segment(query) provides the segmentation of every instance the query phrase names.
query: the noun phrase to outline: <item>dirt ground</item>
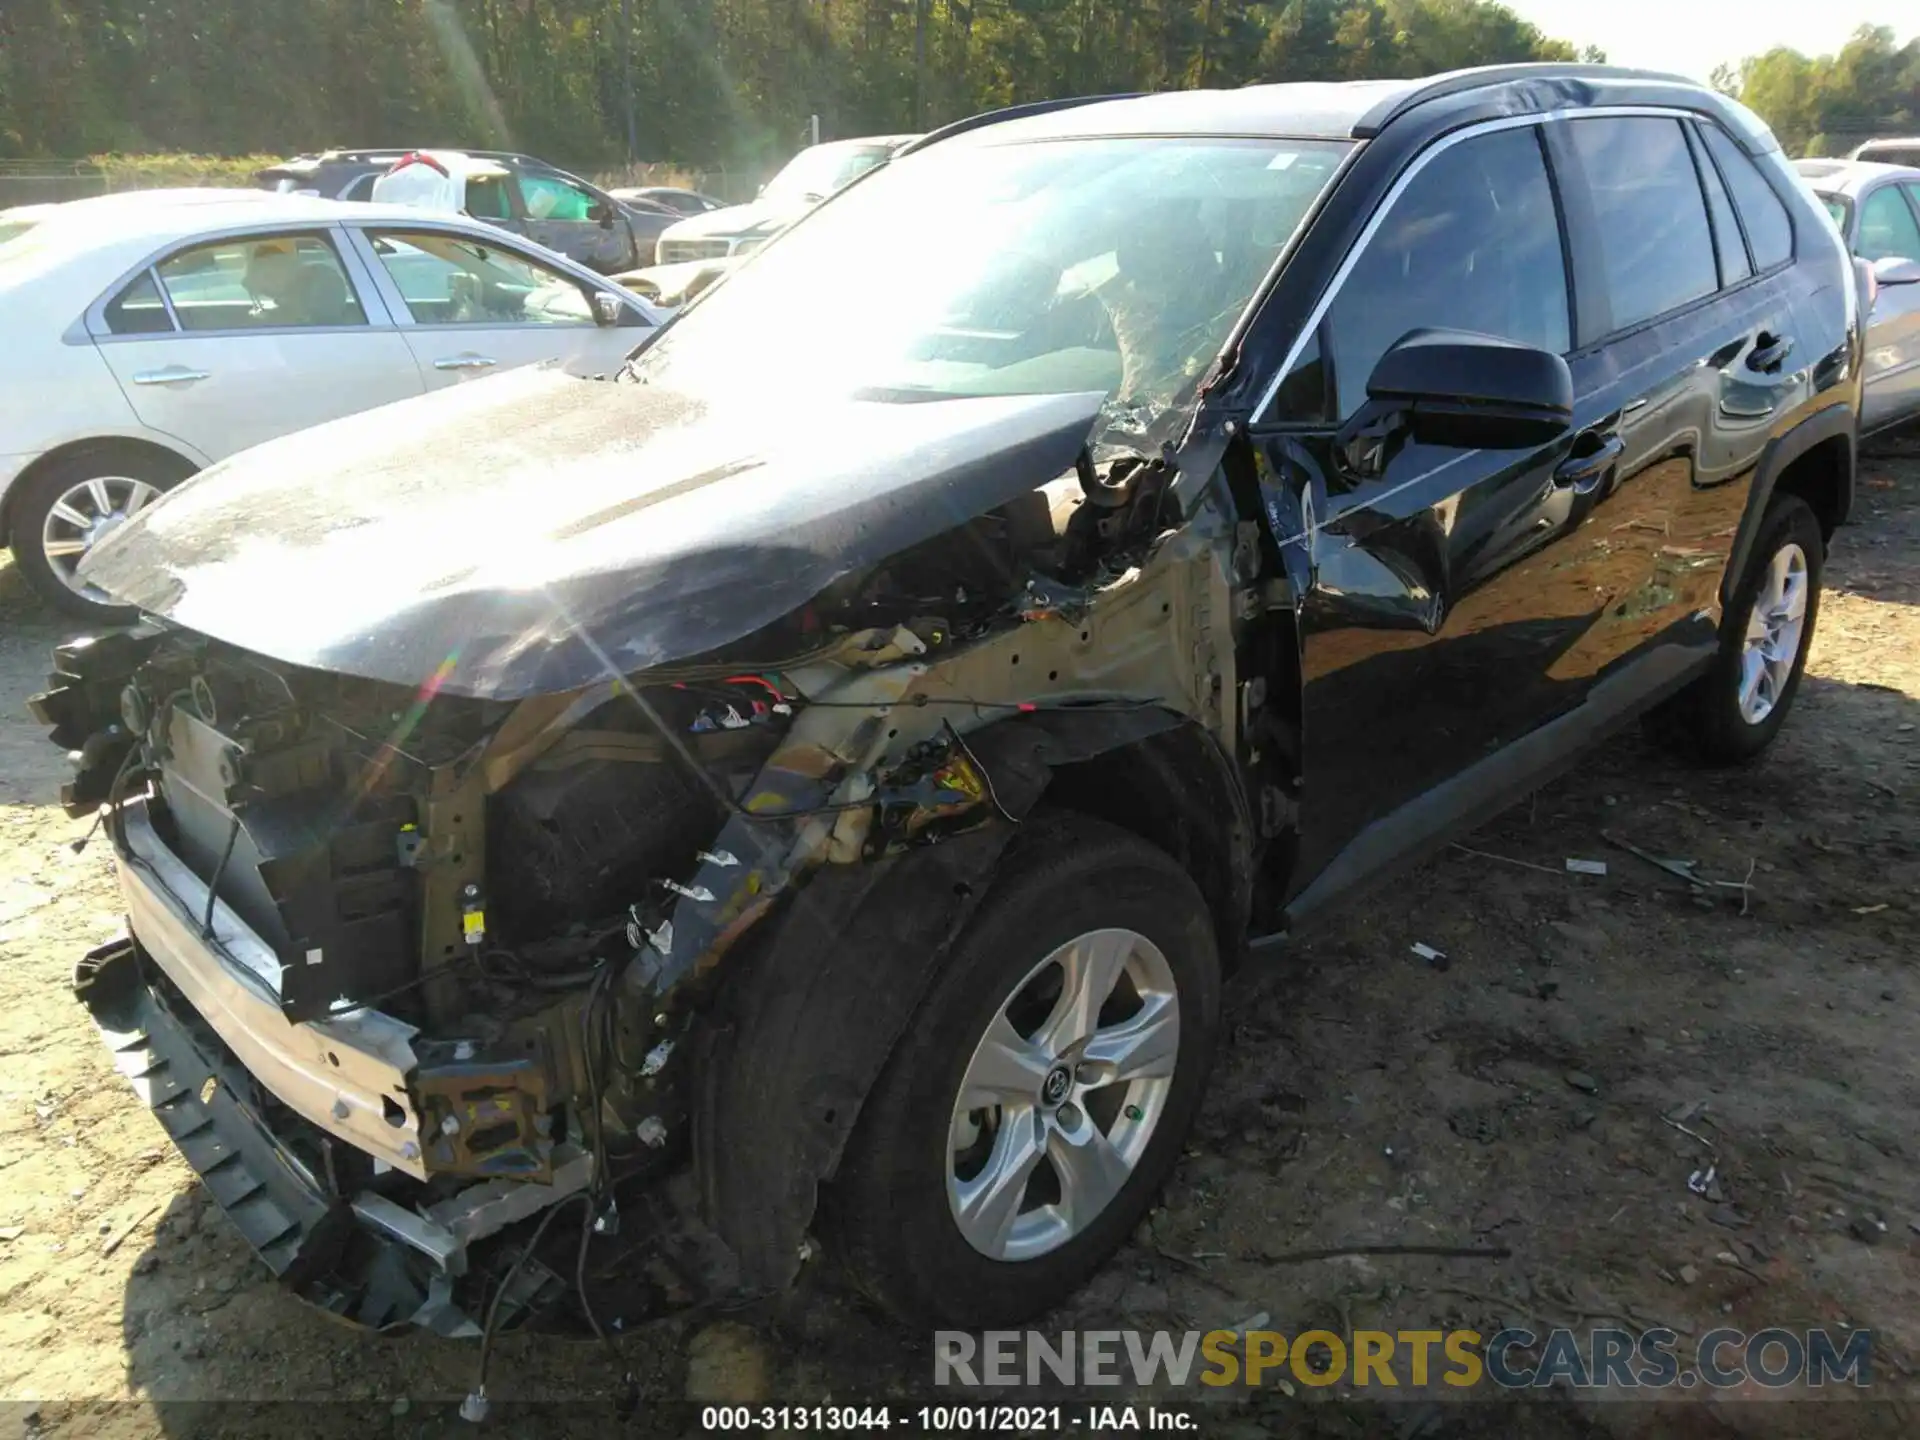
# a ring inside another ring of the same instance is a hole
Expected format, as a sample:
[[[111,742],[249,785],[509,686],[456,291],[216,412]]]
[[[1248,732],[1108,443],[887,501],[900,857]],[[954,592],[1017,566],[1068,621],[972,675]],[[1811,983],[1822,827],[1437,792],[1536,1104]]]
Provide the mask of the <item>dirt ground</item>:
[[[1563,1388],[1499,1405],[1358,1405],[1344,1388],[1208,1394],[1206,1434],[1589,1436],[1920,1434],[1920,1127],[1920,968],[1920,772],[1920,435],[1869,452],[1854,524],[1835,543],[1815,648],[1795,715],[1767,760],[1742,773],[1689,773],[1632,734],[1410,877],[1325,921],[1230,1004],[1231,1030],[1196,1137],[1151,1223],[1047,1328],[1215,1328],[1265,1313],[1278,1330],[1664,1324],[1694,1338],[1716,1326],[1868,1326],[1875,1335],[1872,1395],[1785,1406],[1702,1389],[1674,1408],[1583,1399]],[[337,1327],[276,1290],[112,1069],[66,984],[75,957],[119,927],[104,843],[71,852],[82,830],[53,804],[64,766],[23,710],[60,628],[0,567],[0,1435],[462,1434],[454,1407],[471,1385],[475,1348],[417,1335],[378,1340]],[[777,1309],[726,1322],[662,1321],[623,1338],[650,1407],[689,1394],[813,1402],[928,1396],[931,1336],[880,1319],[815,1281]],[[567,1411],[511,1411],[489,1429],[508,1434],[572,1433],[608,1415],[606,1358],[595,1347],[510,1336],[497,1347],[491,1391],[499,1399],[572,1403]],[[1505,1258],[1372,1255],[1300,1260],[1294,1252],[1358,1245],[1502,1247]],[[1615,838],[1751,887],[1702,895],[1612,843]],[[1565,873],[1567,856],[1606,861],[1605,877]],[[669,1412],[643,1408],[638,1430],[661,1432]],[[1445,969],[1410,952],[1416,941],[1446,953]],[[1709,1195],[1687,1184],[1712,1163]]]

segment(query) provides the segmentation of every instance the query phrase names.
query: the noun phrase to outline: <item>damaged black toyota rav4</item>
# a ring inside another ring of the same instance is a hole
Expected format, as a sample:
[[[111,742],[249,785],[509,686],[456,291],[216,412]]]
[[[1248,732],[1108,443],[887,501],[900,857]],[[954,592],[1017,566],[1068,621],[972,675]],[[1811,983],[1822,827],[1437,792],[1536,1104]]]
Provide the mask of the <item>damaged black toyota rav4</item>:
[[[1526,66],[1423,80],[1130,97],[989,118],[930,136],[768,245],[603,382],[523,370],[270,443],[201,474],[96,549],[86,578],[146,615],[140,628],[66,646],[38,711],[79,766],[66,798],[112,838],[130,934],[85,956],[77,982],[120,1065],[266,1263],[315,1303],[372,1326],[612,1323],[675,1304],[743,1301],[789,1285],[815,1249],[880,1302],[919,1323],[1002,1324],[1060,1300],[1130,1232],[1180,1152],[1220,1030],[1222,982],[1322,905],[1497,810],[1633,715],[1711,763],[1757,755],[1791,707],[1815,617],[1825,542],[1850,508],[1860,349],[1855,272],[1753,115],[1681,80],[1603,68]]]

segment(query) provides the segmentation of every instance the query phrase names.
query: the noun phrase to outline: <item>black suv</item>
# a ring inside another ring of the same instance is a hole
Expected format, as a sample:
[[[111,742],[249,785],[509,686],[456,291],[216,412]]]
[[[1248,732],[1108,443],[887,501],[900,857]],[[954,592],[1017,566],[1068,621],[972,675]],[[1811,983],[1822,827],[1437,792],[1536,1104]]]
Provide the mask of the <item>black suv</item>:
[[[78,987],[146,1098],[265,1259],[307,1296],[369,1324],[493,1325],[756,1295],[787,1284],[818,1249],[912,1323],[1002,1324],[1058,1301],[1127,1236],[1179,1154],[1220,1032],[1222,979],[1280,949],[1290,927],[1505,806],[1635,715],[1708,764],[1752,760],[1787,718],[1816,618],[1825,545],[1852,503],[1862,338],[1850,259],[1760,122],[1733,102],[1677,78],[1595,67],[1517,66],[1411,81],[1160,94],[986,116],[925,138],[779,235],[601,383],[527,369],[259,447],[199,474],[94,548],[81,574],[150,618],[139,629],[65,647],[39,712],[78,761],[72,809],[106,807],[131,933],[81,962]]]
[[[652,264],[659,233],[685,216],[668,205],[636,197],[618,198],[590,182],[545,161],[517,152],[462,150],[460,154],[497,163],[509,173],[494,210],[476,215],[607,274]],[[330,149],[285,160],[255,172],[256,186],[281,193],[314,194],[327,199],[370,201],[375,180],[402,161],[421,152],[411,149]],[[558,213],[580,217],[575,219],[541,219],[532,193],[537,186],[554,193],[540,198],[558,201]]]

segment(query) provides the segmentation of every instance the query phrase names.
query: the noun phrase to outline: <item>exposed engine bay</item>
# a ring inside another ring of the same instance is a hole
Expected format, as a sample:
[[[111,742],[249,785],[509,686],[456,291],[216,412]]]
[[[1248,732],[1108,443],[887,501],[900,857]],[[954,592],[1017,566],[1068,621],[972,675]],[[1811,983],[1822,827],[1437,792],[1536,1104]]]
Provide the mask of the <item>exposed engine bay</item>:
[[[711,1069],[729,986],[780,944],[776,914],[835,892],[822,875],[866,870],[843,903],[861,903],[892,860],[942,845],[955,867],[941,907],[915,912],[931,947],[943,943],[1004,837],[1046,784],[1047,716],[1098,715],[1122,738],[1190,722],[1233,749],[1230,539],[1162,522],[1171,470],[1133,455],[1083,455],[1074,470],[946,532],[837,579],[803,606],[714,653],[511,701],[443,693],[434,674],[414,688],[286,663],[161,621],[63,647],[37,712],[76,764],[69,813],[99,813],[118,855],[132,938],[89,955],[77,981],[130,1076],[270,1264],[318,1304],[374,1327],[414,1321],[456,1335],[532,1317],[583,1316],[752,1294],[798,1269],[809,1202],[762,1237],[741,1237],[686,1159],[730,1146]],[[558,1206],[581,1195],[576,1272],[538,1247]],[[817,1168],[829,1169],[859,1101],[829,1105]],[[206,1157],[191,1148],[201,1134],[221,1137]]]

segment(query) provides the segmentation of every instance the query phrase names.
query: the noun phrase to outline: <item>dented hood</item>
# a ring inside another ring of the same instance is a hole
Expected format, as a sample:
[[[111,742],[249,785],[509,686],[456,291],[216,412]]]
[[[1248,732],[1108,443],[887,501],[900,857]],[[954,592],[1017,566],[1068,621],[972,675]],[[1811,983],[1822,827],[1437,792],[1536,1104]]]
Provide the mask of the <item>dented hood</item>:
[[[945,399],[905,404],[852,400],[783,413],[775,403],[721,404],[636,384],[581,380],[541,367],[517,371],[313,428],[249,450],[200,474],[104,541],[82,564],[83,577],[112,596],[171,623],[288,663],[484,698],[515,699],[690,657],[750,634],[811,599],[835,579],[946,531],[1071,469],[1104,399],[1098,394]]]

